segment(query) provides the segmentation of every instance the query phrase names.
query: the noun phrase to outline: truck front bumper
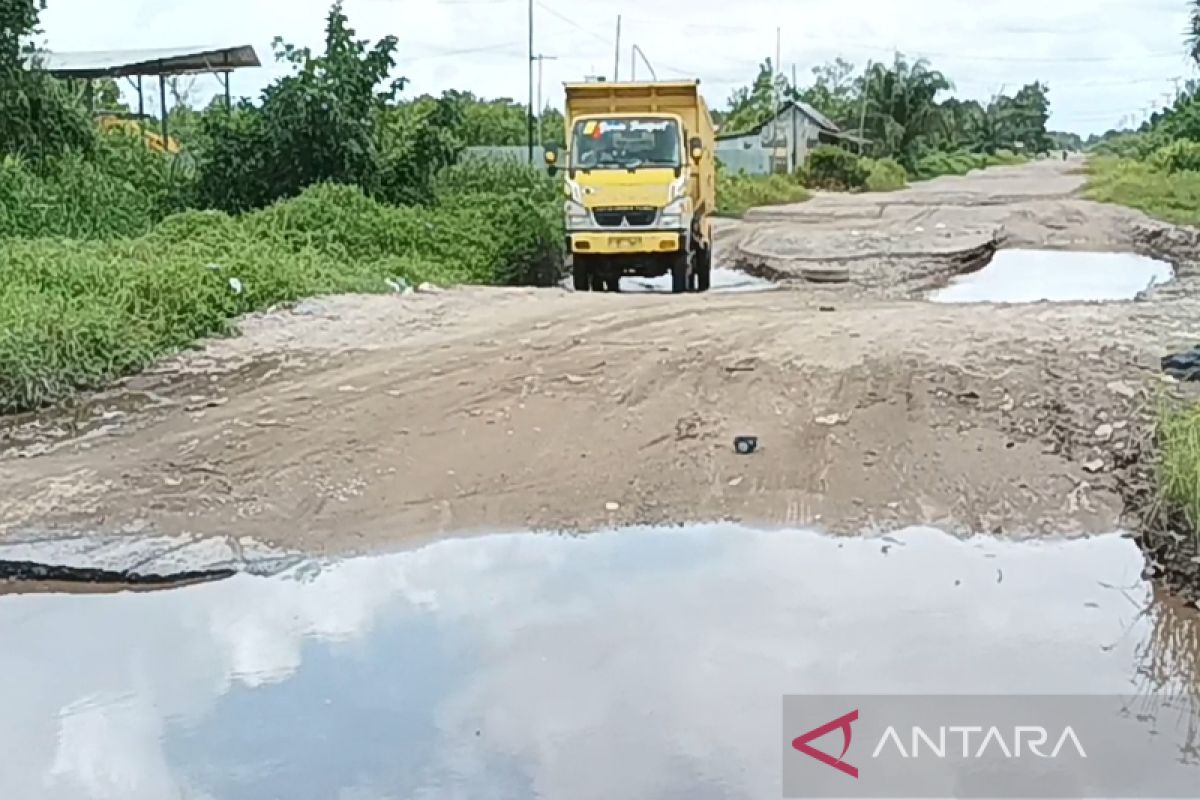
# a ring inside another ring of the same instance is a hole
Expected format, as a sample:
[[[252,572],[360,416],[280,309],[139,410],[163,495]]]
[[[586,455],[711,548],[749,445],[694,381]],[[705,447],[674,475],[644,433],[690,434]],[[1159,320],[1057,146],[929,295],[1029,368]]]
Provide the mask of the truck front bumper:
[[[579,254],[629,255],[679,252],[685,248],[685,233],[677,230],[658,230],[654,231],[570,232],[567,237],[570,252]]]

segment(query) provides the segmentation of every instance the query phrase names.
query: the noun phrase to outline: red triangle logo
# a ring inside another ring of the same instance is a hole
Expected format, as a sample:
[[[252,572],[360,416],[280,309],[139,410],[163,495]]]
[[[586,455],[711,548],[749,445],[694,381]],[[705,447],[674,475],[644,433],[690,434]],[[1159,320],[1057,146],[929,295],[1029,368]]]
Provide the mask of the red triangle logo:
[[[811,730],[794,739],[791,747],[802,753],[842,772],[856,779],[860,776],[858,768],[844,761],[852,740],[852,731],[851,724],[859,719],[859,711],[855,709],[849,713]],[[836,758],[811,746],[810,743],[840,728],[843,736],[843,746],[840,755]]]

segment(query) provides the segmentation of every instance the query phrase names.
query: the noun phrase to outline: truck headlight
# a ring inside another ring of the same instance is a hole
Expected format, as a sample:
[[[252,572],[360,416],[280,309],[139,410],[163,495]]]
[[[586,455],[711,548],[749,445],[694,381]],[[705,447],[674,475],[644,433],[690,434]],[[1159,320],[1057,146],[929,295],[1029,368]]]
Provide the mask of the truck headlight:
[[[565,215],[568,229],[590,228],[594,226],[592,216],[589,210],[581,204],[573,201],[567,201],[564,205]]]
[[[659,226],[666,228],[686,228],[690,211],[690,205],[689,198],[683,197],[669,203],[663,208],[659,218]]]

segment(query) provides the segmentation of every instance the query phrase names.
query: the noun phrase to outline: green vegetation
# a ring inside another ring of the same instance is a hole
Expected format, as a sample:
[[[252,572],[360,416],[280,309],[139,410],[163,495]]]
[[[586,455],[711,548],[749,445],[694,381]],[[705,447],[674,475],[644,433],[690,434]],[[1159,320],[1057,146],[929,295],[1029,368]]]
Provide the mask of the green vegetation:
[[[728,174],[722,169],[718,174],[717,196],[718,206],[718,214],[722,216],[739,217],[749,209],[754,207],[803,202],[811,196],[804,186],[796,177],[784,175],[754,176],[739,174]]]
[[[932,166],[946,165],[948,172],[936,174],[957,174],[965,162],[961,157],[937,161],[937,154],[991,156],[1006,152],[1043,153],[1056,144],[1045,127],[1049,116],[1049,87],[1037,81],[1024,86],[1012,95],[997,95],[986,103],[946,96],[955,89],[950,78],[923,60],[912,61],[898,53],[890,64],[873,62],[860,71],[843,59],[815,68],[811,86],[794,86],[777,71],[769,58],[763,62],[753,83],[732,93],[723,116],[722,132],[728,134],[757,127],[771,118],[778,99],[804,102],[844,130],[862,135],[866,140],[862,155],[877,159],[889,158],[902,165],[911,177],[931,177]],[[981,166],[1002,162],[979,160]]]
[[[805,178],[809,185],[819,188],[845,191],[862,188],[865,184],[869,173],[867,166],[860,157],[840,147],[829,145],[822,145],[813,149],[808,155],[805,167]]]
[[[390,82],[396,42],[389,38],[372,45],[357,39],[338,3],[328,15],[324,53],[278,44],[275,55],[293,69],[264,90],[260,103],[241,102],[230,114],[220,105],[184,112],[191,118],[185,156],[159,155],[124,133],[99,133],[72,93],[43,73],[25,68],[20,43],[35,29],[41,2],[18,0],[0,11],[0,285],[0,413],[32,408],[142,368],[164,354],[191,346],[199,337],[228,333],[239,314],[328,292],[392,292],[420,282],[455,283],[548,284],[559,279],[562,267],[561,188],[542,171],[512,164],[458,163],[466,136],[464,98],[454,93],[405,104],[395,97],[404,80]]]
[[[1200,404],[1189,408],[1166,411],[1161,414],[1158,425],[1159,455],[1157,466],[1159,487],[1162,498],[1169,507],[1181,511],[1195,536],[1200,536]]]
[[[1089,179],[1085,193],[1088,198],[1099,201],[1119,204],[1139,209],[1152,216],[1177,224],[1200,225],[1200,172],[1181,172],[1173,174],[1157,168],[1149,162],[1108,156],[1091,158],[1088,165]]]
[[[1091,153],[1086,195],[1095,200],[1130,206],[1172,223],[1200,226],[1200,83],[1192,80],[1178,92],[1171,106],[1156,112],[1136,130],[1111,130],[1088,139],[1086,147]],[[1200,404],[1184,408],[1172,407],[1160,412],[1157,428],[1157,475],[1159,495],[1167,508],[1182,515],[1192,534],[1200,538]],[[1191,22],[1187,45],[1192,58],[1200,63],[1200,0],[1190,0]]]
[[[895,191],[904,188],[907,183],[907,174],[903,166],[891,158],[884,158],[878,160],[864,159],[864,165],[867,171],[865,187],[868,191],[877,192]]]
[[[230,332],[231,320],[240,314],[318,294],[337,292],[388,292],[424,281],[443,283],[546,283],[557,279],[561,263],[557,208],[523,193],[453,192],[450,200],[434,206],[390,206],[368,197],[357,187],[324,183],[305,190],[300,196],[236,218],[219,211],[191,211],[171,216],[142,237],[85,241],[41,238],[0,240],[0,276],[7,286],[0,307],[0,412],[10,412],[57,400],[80,387],[97,387],[116,377],[143,367],[165,353],[184,348],[199,337]],[[444,190],[450,193],[457,178],[448,173]]]
[[[964,151],[931,153],[918,161],[915,170],[916,178],[924,180],[946,175],[964,175],[973,170],[982,169],[993,166],[999,166],[1023,163],[1026,159],[1009,151],[1001,150],[993,154],[975,153]]]

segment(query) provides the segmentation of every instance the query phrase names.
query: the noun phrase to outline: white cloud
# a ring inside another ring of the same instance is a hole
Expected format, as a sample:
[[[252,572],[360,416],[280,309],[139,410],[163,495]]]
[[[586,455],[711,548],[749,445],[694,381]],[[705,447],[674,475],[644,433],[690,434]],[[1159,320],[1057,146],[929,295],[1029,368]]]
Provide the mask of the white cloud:
[[[558,0],[534,0],[535,51],[557,57],[545,63],[546,98],[558,103],[560,82],[592,73],[611,74],[617,13],[624,16],[622,70],[629,76],[629,44],[638,43],[660,73],[700,77],[718,105],[738,86],[750,81],[758,61],[774,53],[776,25],[782,30],[782,64],[807,78],[811,67],[839,55],[856,62],[889,58],[893,47],[912,55],[925,54],[957,83],[960,94],[980,98],[1038,79],[1049,81],[1054,111],[1050,125],[1082,132],[1104,131],[1126,115],[1140,115],[1174,89],[1173,79],[1193,76],[1181,41],[1187,18],[1185,0],[1010,0],[999,5],[975,0],[923,0],[901,4],[887,0],[745,2],[738,8],[719,0],[624,0],[585,5]],[[467,88],[482,95],[527,98],[525,0],[346,0],[350,21],[363,37],[400,37],[401,70],[417,92]],[[43,22],[51,49],[82,50],[186,46],[215,43],[253,43],[268,61],[272,37],[319,48],[328,0],[209,0],[205,2],[50,0]],[[281,70],[275,64],[234,76],[235,94],[252,95]],[[197,95],[216,94],[215,78],[197,83]]]
[[[889,57],[893,47],[912,55],[926,54],[957,82],[960,93],[978,98],[1040,78],[1051,85],[1052,126],[1085,132],[1105,130],[1125,115],[1139,115],[1174,89],[1173,78],[1193,75],[1184,54],[1185,0],[1009,0],[1003,4],[970,0],[926,0],[904,3],[881,0],[745,2],[736,7],[723,0],[622,0],[583,4],[554,0],[534,0],[535,50],[557,59],[545,62],[546,98],[558,103],[561,81],[613,70],[616,15],[624,15],[622,69],[628,75],[629,44],[637,43],[661,74],[699,76],[718,106],[732,89],[751,80],[758,62],[775,51],[777,25],[782,31],[782,64],[806,77],[812,66],[839,55],[858,63]],[[402,70],[418,93],[460,87],[488,96],[527,97],[525,0],[346,0],[351,22],[364,37],[398,36]],[[52,50],[94,50],[218,43],[253,43],[266,60],[275,34],[295,43],[319,46],[328,0],[210,0],[203,2],[128,0],[51,0],[43,21]],[[237,94],[253,94],[279,71],[278,66],[236,74],[233,85]],[[210,78],[198,85],[197,94],[216,93],[217,83]]]
[[[180,777],[190,772],[166,746],[173,730],[204,729],[221,740],[245,694],[294,679],[313,689],[301,676],[310,657],[334,670],[379,659],[388,673],[440,687],[411,702],[433,709],[435,729],[416,728],[428,740],[346,741],[333,754],[429,749],[430,798],[487,785],[514,770],[532,782],[542,797],[625,797],[661,795],[682,771],[731,795],[775,796],[779,696],[787,691],[1117,691],[1126,687],[1151,624],[1120,593],[1096,585],[1136,586],[1142,558],[1131,541],[1115,537],[1046,544],[956,540],[929,531],[911,531],[885,556],[880,540],[831,538],[785,532],[761,533],[717,524],[692,534],[670,531],[584,537],[502,536],[440,542],[412,553],[347,561],[292,580],[247,578],[149,595],[0,597],[0,708],[0,754],[21,769],[0,769],[0,798],[145,798],[201,796]],[[316,690],[333,711],[311,724],[336,724],[327,736],[360,730],[363,697],[337,682]],[[248,764],[211,763],[218,775],[291,755],[286,742],[270,736],[285,720],[262,720],[262,752],[245,752]],[[344,779],[347,797],[387,797],[358,760]],[[235,691],[233,715],[214,719],[214,707]],[[426,631],[397,642],[393,632],[407,623]],[[405,696],[393,687],[372,714],[396,713],[384,699]],[[374,628],[389,631],[382,651],[370,648]],[[292,694],[298,716],[308,695]],[[621,764],[620,770],[597,771],[596,764]],[[458,654],[443,665],[438,652]]]

